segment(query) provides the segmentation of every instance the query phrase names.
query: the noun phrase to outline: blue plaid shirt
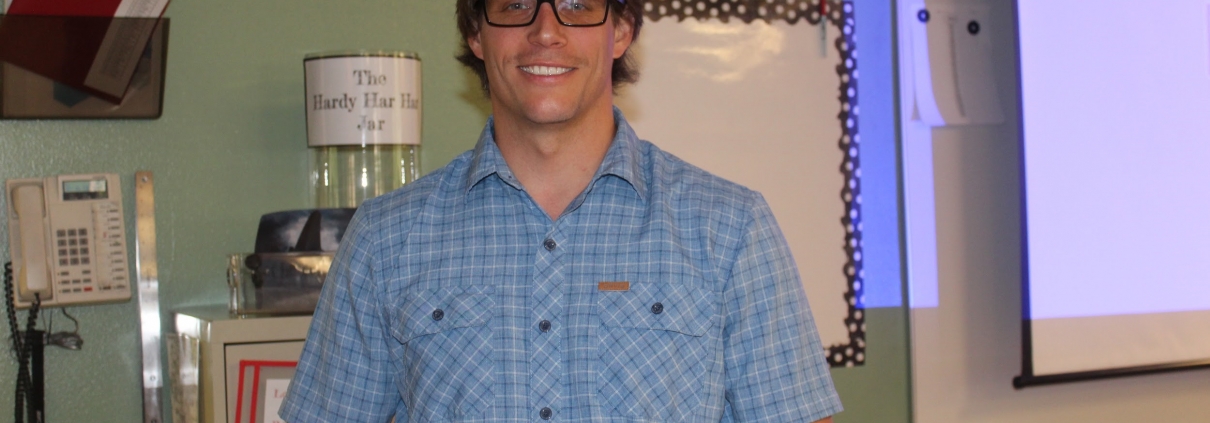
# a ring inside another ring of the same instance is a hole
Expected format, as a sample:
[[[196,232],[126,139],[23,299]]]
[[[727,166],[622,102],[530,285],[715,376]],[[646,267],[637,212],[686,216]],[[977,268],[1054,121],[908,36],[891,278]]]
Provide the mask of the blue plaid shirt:
[[[489,121],[476,146],[441,169],[394,192],[363,203],[351,223],[326,281],[299,365],[280,415],[290,422],[387,422],[393,414],[396,422],[811,422],[841,411],[794,261],[769,208],[760,194],[718,178],[640,140],[616,109],[617,134],[589,187],[554,221],[534,202],[509,169],[495,143]]]

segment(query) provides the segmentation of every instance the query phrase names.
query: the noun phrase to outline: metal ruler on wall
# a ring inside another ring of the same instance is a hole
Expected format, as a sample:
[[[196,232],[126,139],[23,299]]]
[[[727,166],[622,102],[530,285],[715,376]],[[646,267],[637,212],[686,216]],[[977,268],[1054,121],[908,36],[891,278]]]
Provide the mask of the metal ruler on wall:
[[[160,348],[162,337],[162,330],[158,289],[158,271],[156,257],[156,244],[154,196],[154,180],[151,171],[140,171],[135,174],[136,230],[136,255],[137,283],[141,331],[143,372],[142,376],[143,406],[144,423],[161,423],[163,375]]]

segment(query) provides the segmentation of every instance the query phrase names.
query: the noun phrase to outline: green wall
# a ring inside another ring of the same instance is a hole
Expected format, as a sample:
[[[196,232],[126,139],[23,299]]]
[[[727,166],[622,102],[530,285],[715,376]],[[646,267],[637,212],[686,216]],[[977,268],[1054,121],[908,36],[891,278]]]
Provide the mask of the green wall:
[[[92,172],[114,172],[122,175],[127,215],[133,216],[133,174],[137,169],[155,172],[160,295],[164,311],[192,305],[225,303],[225,254],[252,250],[258,217],[265,212],[310,207],[307,177],[309,162],[304,123],[302,58],[308,53],[355,48],[403,49],[418,52],[423,60],[425,95],[423,169],[433,169],[474,144],[487,110],[473,79],[452,58],[458,39],[449,1],[251,1],[174,1],[168,9],[171,25],[163,117],[147,121],[0,121],[0,179]],[[73,308],[86,344],[81,352],[47,349],[47,406],[49,422],[141,422],[140,361],[137,305],[133,303]],[[11,421],[13,362],[6,353],[0,364],[0,421]],[[7,258],[7,233],[3,234],[0,254]],[[68,322],[56,317],[56,328]]]
[[[0,179],[72,173],[113,172],[122,175],[129,229],[133,227],[133,173],[141,169],[155,173],[158,255],[162,310],[226,302],[224,255],[251,250],[260,214],[310,206],[307,176],[309,161],[304,124],[302,59],[307,53],[358,48],[409,50],[419,53],[424,63],[423,171],[434,170],[473,145],[488,110],[475,81],[453,58],[458,42],[451,1],[360,0],[356,1],[278,0],[252,1],[173,1],[166,15],[172,19],[163,115],[159,120],[0,121]],[[83,351],[74,352],[48,347],[46,375],[48,422],[141,422],[139,334],[136,302],[72,308],[85,341]],[[907,422],[906,335],[902,308],[883,308],[868,311],[869,346],[867,367],[833,371],[848,411],[838,416],[837,422]],[[10,421],[14,360],[2,358],[0,370],[0,422]],[[0,255],[7,257],[7,229],[0,226]],[[68,329],[66,318],[55,317],[55,330]]]

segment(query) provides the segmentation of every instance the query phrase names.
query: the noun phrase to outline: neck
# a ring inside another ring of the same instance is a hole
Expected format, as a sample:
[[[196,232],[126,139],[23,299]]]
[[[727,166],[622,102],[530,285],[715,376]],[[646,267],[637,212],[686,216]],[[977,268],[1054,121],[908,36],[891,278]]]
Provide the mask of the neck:
[[[594,113],[584,115],[572,120],[555,123],[535,123],[526,119],[518,119],[506,113],[494,116],[494,136],[503,157],[510,169],[529,194],[552,220],[557,219],[574,199],[587,187],[600,165],[614,137],[616,127],[611,106]]]

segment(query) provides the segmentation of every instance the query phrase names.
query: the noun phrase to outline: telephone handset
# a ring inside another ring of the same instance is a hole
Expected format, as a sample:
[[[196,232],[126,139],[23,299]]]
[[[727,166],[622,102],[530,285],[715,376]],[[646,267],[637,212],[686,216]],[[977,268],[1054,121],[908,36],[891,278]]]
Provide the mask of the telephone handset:
[[[63,175],[41,179],[19,179],[6,181],[5,187],[9,205],[8,216],[10,251],[16,283],[13,301],[21,308],[28,308],[37,295],[43,307],[128,300],[131,296],[120,183],[117,174],[87,174],[83,175]]]

